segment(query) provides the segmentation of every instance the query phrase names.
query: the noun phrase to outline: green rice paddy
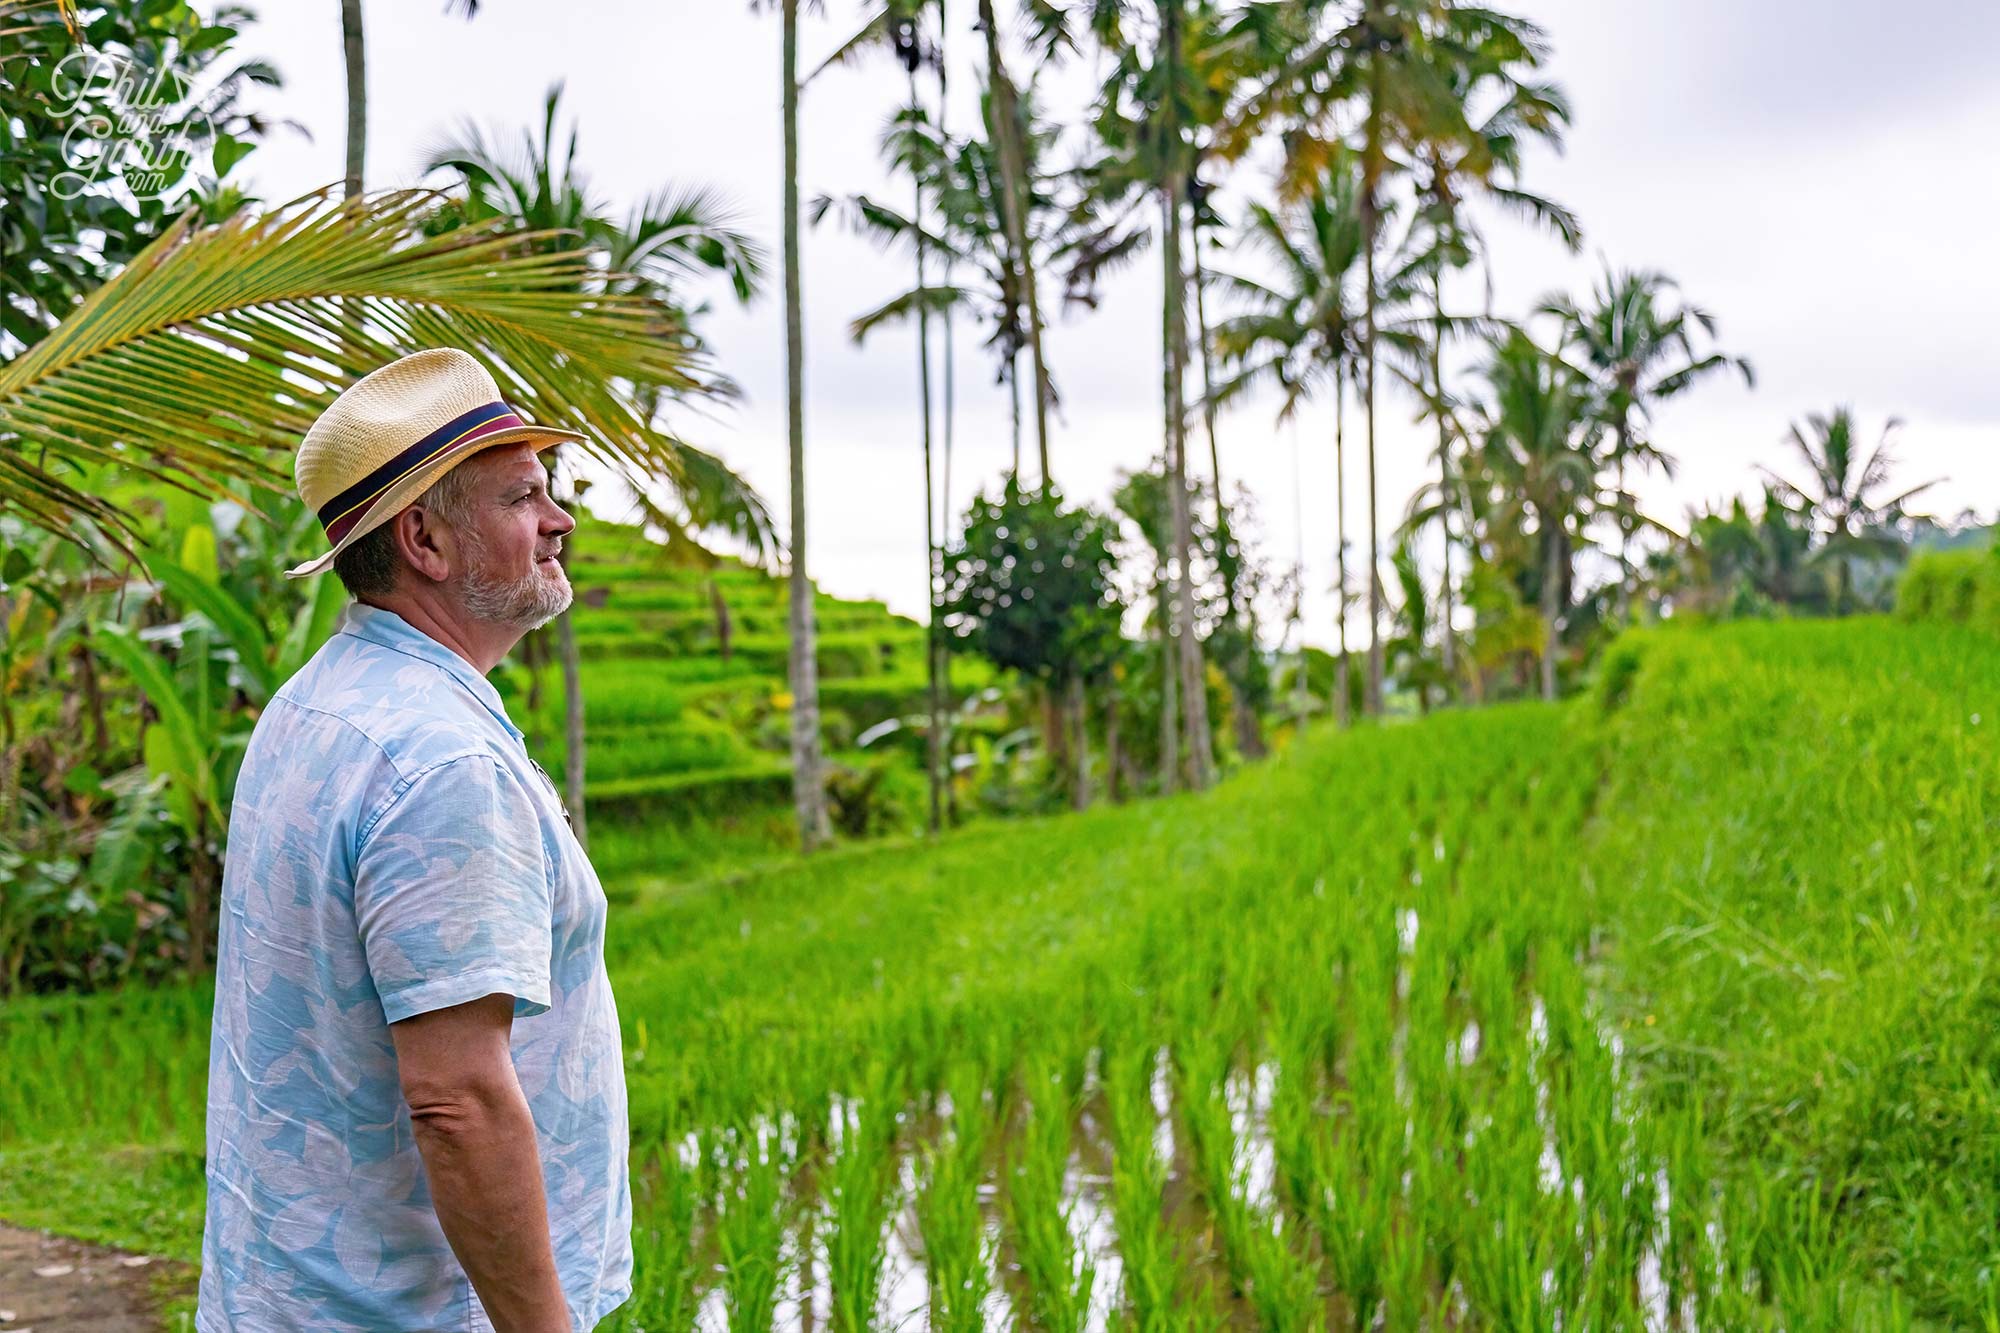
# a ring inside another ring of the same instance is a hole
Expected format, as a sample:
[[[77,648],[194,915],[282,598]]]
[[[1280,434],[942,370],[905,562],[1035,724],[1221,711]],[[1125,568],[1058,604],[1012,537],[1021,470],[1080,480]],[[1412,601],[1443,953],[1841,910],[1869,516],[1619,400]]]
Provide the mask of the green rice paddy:
[[[1594,692],[1557,706],[1508,706],[1353,732],[1315,731],[1209,794],[971,829],[931,845],[891,841],[719,878],[665,878],[613,849],[636,828],[593,833],[620,862],[608,954],[628,1048],[639,1290],[608,1328],[1041,1329],[2000,1329],[1999,765],[2000,655],[1977,630],[1873,620],[1634,633],[1609,653]],[[0,1216],[197,1257],[207,996],[171,990],[9,1004],[0,1021]]]
[[[795,849],[789,757],[787,584],[731,559],[705,571],[664,564],[659,546],[633,527],[584,518],[573,537],[570,576],[577,593],[575,618],[586,726],[586,809],[598,869],[607,880],[639,875],[680,877],[721,866],[761,864]],[[844,600],[821,594],[815,601],[823,724],[833,762],[858,770],[891,764],[907,771],[906,786],[921,789],[921,769],[912,747],[856,745],[870,726],[923,711],[927,691],[923,627],[888,612],[882,602]],[[559,776],[565,763],[563,677],[558,663],[547,663],[533,708],[530,671],[516,660],[495,677],[539,762]],[[994,671],[981,660],[958,659],[952,663],[952,699],[997,683]],[[921,813],[914,807],[891,812],[883,822],[921,828]]]

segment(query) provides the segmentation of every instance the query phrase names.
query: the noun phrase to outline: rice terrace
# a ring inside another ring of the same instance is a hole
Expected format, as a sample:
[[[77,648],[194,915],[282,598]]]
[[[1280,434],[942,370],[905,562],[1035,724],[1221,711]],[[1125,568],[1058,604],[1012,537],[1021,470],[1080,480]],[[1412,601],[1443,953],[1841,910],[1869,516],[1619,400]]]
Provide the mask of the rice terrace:
[[[2000,17],[1925,0],[1888,36],[1855,4],[1520,0],[1520,14],[1444,0],[782,0],[733,6],[591,4],[589,25],[506,0],[407,7],[0,0],[0,1333],[909,1333],[2000,1330],[2000,577],[1990,447],[2000,408],[1971,357],[2000,277],[1971,239],[1825,204],[1826,160],[1943,210],[1909,144],[1991,143],[2000,99],[1971,68]],[[1802,34],[1816,77],[1737,57]],[[1891,106],[1899,64],[1961,97]],[[1828,297],[1828,257],[1896,252]],[[1782,247],[1718,229],[1744,209],[1784,226]]]

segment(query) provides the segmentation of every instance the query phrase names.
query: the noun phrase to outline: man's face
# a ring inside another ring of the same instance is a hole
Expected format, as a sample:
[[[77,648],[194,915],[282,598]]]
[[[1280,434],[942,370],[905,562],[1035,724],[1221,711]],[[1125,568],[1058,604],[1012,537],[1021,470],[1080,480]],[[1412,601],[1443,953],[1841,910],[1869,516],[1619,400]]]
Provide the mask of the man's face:
[[[523,630],[537,628],[568,608],[573,593],[556,555],[563,537],[573,529],[575,521],[554,502],[547,490],[548,473],[527,441],[487,449],[459,466],[476,470],[469,489],[470,513],[458,528],[458,559],[451,579],[468,614],[475,619]]]

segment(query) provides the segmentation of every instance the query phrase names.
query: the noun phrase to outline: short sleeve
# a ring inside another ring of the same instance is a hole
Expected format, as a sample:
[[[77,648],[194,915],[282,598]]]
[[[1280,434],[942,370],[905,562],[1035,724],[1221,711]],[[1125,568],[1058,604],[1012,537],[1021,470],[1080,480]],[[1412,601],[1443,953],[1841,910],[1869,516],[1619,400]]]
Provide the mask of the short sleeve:
[[[501,992],[514,996],[516,1017],[539,1014],[549,1009],[552,926],[550,873],[533,798],[495,757],[474,753],[436,765],[410,781],[366,832],[357,857],[354,896],[355,917],[363,953],[389,1023]]]

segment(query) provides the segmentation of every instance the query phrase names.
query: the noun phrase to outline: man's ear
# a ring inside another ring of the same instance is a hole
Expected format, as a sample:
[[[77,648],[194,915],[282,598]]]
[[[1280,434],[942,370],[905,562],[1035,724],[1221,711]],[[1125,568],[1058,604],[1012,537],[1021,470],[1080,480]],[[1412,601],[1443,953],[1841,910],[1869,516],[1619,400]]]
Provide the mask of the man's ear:
[[[433,582],[442,582],[447,579],[458,554],[455,534],[441,516],[413,503],[390,520],[394,544],[403,562],[416,574]]]

